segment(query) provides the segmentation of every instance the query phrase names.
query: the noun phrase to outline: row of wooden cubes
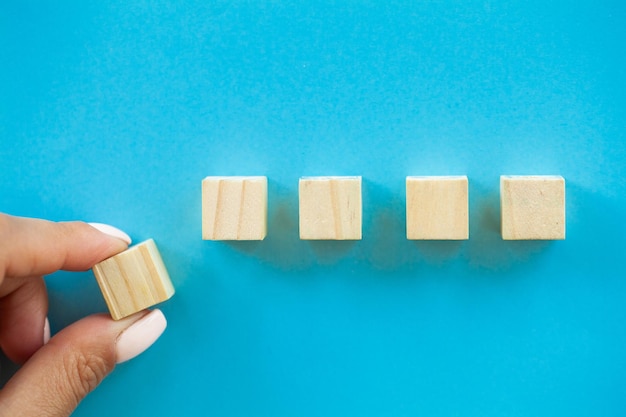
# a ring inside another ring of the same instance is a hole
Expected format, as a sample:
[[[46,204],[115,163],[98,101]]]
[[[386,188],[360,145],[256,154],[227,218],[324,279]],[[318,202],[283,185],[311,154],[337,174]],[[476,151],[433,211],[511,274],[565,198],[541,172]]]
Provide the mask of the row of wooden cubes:
[[[120,319],[170,298],[174,293],[174,288],[154,242],[150,239],[135,246],[94,266],[95,275],[113,318]],[[263,240],[267,232],[267,177],[208,177],[202,183],[203,238],[211,240]],[[502,238],[507,239],[565,239],[565,183],[561,176],[502,176],[501,181],[501,202]],[[299,187],[300,239],[322,240],[356,240],[362,237],[361,177],[316,177],[301,179]],[[451,177],[406,177],[407,239],[459,240],[468,239],[468,179],[464,176]]]
[[[202,235],[204,240],[263,240],[267,233],[267,177],[236,177],[210,176],[202,181]],[[502,238],[506,240],[559,240],[565,238],[565,180],[559,176],[502,176],[500,180]],[[464,240],[469,238],[468,180],[466,176],[406,177],[406,220],[407,240]],[[303,177],[299,183],[299,224],[300,238],[304,240],[360,240],[362,236],[362,214],[361,177]]]

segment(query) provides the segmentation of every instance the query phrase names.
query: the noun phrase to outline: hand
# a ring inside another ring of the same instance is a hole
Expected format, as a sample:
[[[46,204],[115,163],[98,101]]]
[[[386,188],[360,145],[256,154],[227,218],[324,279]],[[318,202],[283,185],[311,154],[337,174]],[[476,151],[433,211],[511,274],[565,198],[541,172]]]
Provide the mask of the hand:
[[[0,214],[0,347],[10,359],[23,365],[0,392],[0,416],[69,416],[85,396],[95,388],[113,369],[116,365],[141,353],[156,341],[166,327],[165,318],[159,310],[141,312],[116,322],[104,314],[89,316],[67,327],[51,338],[47,317],[48,301],[43,276],[59,270],[87,270],[97,263],[126,249],[131,240],[126,234],[110,226],[77,222],[57,223],[41,220],[20,218]]]

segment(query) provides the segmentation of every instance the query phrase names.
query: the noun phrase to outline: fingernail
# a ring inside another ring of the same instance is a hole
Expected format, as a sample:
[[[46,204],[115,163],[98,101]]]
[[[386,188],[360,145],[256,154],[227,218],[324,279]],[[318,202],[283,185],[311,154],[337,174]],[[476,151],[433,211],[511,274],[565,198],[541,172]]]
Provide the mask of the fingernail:
[[[143,317],[121,333],[116,344],[116,356],[118,364],[129,360],[144,352],[161,336],[167,325],[165,317],[160,310],[155,309]]]
[[[45,319],[43,333],[43,343],[44,345],[47,344],[50,339],[51,335],[49,319],[46,317]]]
[[[130,245],[132,240],[131,240],[130,236],[121,230],[117,228],[107,224],[99,223],[87,223],[91,226],[95,228],[101,232],[114,237],[122,240]]]

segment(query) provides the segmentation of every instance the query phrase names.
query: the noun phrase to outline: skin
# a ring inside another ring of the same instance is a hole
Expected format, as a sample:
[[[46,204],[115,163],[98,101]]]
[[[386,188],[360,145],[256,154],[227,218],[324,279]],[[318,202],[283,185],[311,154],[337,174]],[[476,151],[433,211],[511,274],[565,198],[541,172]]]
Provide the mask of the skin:
[[[119,321],[114,321],[107,315],[93,315],[80,320],[57,333],[47,344],[43,344],[44,324],[48,309],[48,300],[43,276],[59,270],[80,271],[87,270],[97,263],[126,249],[128,245],[123,241],[105,234],[83,222],[66,222],[58,223],[35,219],[27,219],[0,214],[0,347],[10,359],[23,365],[0,392],[0,416],[69,416],[83,398],[97,386],[114,368],[116,363],[116,342],[122,332],[148,312],[142,312]]]

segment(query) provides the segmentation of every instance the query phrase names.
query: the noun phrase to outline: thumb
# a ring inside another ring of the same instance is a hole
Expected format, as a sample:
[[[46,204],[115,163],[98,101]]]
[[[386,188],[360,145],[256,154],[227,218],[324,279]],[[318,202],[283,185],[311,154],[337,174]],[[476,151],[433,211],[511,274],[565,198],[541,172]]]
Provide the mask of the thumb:
[[[148,312],[141,312],[122,320],[114,321],[107,315],[93,315],[79,321],[62,330],[32,356],[0,392],[0,416],[11,415],[52,417],[69,416],[84,397],[95,388],[114,368],[116,364],[131,359],[144,351],[156,341],[165,329],[167,320],[159,309]]]

